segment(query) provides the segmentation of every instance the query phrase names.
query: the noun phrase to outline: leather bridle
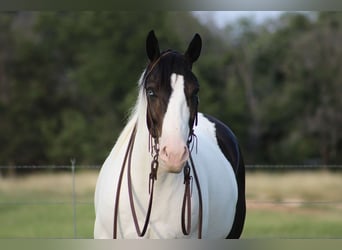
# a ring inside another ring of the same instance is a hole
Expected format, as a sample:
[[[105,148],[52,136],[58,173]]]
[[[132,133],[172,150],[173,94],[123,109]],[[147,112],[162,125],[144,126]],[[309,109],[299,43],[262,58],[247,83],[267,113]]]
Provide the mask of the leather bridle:
[[[118,182],[116,193],[114,209],[113,240],[117,238],[117,233],[118,215],[120,196],[123,176],[126,165],[128,166],[127,173],[128,193],[132,215],[136,231],[139,237],[143,237],[147,230],[152,209],[154,189],[154,184],[157,179],[157,173],[159,165],[158,159],[159,155],[159,143],[155,140],[153,147],[154,155],[151,163],[151,167],[149,177],[149,200],[148,207],[143,227],[142,229],[140,228],[134,203],[131,173],[131,161],[136,133],[136,124],[132,131],[122,165]],[[191,186],[192,182],[191,169],[192,169],[194,175],[196,187],[198,192],[199,202],[198,225],[198,238],[202,239],[202,224],[203,210],[201,189],[197,173],[191,154],[189,146],[192,139],[188,139],[189,156],[189,160],[186,164],[183,171],[184,175],[184,182],[185,186],[182,207],[181,224],[183,235],[189,235],[191,231],[191,199],[192,193]],[[187,217],[187,222],[185,218],[185,217]]]
[[[159,165],[159,146],[158,137],[150,134],[150,142],[153,138],[152,147],[152,154],[153,158],[151,162],[151,167],[149,177],[149,200],[145,220],[142,229],[140,228],[135,208],[131,174],[131,161],[133,148],[137,130],[137,126],[136,123],[131,133],[129,141],[122,164],[117,186],[114,208],[113,239],[117,239],[118,213],[122,181],[126,165],[127,165],[127,178],[128,192],[131,211],[137,235],[142,238],[146,233],[150,220],[153,202],[154,188],[154,184],[157,179],[157,173]],[[191,232],[191,210],[192,182],[191,169],[192,169],[198,194],[199,203],[198,222],[198,238],[202,239],[202,229],[203,213],[202,194],[198,176],[191,154],[194,143],[194,138],[197,139],[194,133],[193,128],[194,123],[197,124],[197,109],[195,112],[195,116],[190,123],[190,131],[187,145],[189,152],[189,159],[183,169],[184,177],[184,184],[185,186],[181,211],[181,227],[184,235],[189,235]],[[145,77],[151,72],[160,59],[160,57],[152,66]],[[192,148],[189,147],[192,143]],[[148,116],[147,119],[151,119]],[[164,53],[161,57],[165,55]]]

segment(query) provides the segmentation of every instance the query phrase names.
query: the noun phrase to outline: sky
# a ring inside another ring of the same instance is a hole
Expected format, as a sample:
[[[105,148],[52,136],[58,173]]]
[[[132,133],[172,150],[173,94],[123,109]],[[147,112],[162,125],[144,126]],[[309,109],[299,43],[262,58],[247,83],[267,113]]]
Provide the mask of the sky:
[[[280,16],[285,11],[193,11],[193,14],[197,17],[204,23],[208,22],[209,21],[213,21],[219,28],[223,28],[226,24],[231,23],[238,20],[239,18],[246,17],[250,17],[258,23],[261,23],[267,19],[272,18],[276,18]]]

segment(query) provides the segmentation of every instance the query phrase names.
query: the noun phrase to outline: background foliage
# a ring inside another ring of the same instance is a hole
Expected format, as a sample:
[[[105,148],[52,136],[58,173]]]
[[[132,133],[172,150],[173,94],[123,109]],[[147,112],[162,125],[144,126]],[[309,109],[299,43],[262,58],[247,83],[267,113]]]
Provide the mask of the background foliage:
[[[145,39],[149,30],[154,29],[159,39],[162,49],[173,48],[183,52],[195,32],[200,33],[204,44],[202,56],[193,69],[201,83],[200,110],[218,117],[231,126],[239,139],[247,163],[290,164],[316,163],[331,164],[341,163],[342,157],[342,46],[342,14],[338,12],[325,12],[308,15],[297,13],[285,13],[280,18],[270,20],[260,25],[243,18],[233,25],[220,29],[211,24],[201,24],[191,13],[185,12],[18,12],[6,13],[2,12],[0,16],[0,165],[29,164],[69,164],[70,158],[76,158],[79,164],[101,164],[113,146],[116,138],[123,127],[128,113],[136,98],[136,83],[147,62],[145,51]]]

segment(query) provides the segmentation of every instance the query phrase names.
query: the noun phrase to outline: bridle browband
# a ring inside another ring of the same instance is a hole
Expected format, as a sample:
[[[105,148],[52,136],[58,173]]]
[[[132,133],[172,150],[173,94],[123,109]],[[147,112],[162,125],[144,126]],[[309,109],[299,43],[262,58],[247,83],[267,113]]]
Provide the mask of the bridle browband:
[[[131,134],[122,164],[117,186],[114,208],[113,239],[117,239],[118,210],[123,176],[126,165],[127,165],[127,180],[129,200],[133,219],[136,231],[139,237],[143,237],[146,233],[149,224],[153,201],[154,189],[154,184],[157,179],[157,173],[159,165],[159,147],[158,136],[150,133],[150,146],[153,159],[152,159],[149,177],[149,201],[145,219],[142,229],[140,228],[134,203],[131,173],[131,161],[133,148],[137,130],[137,124],[135,124]],[[184,175],[184,184],[185,186],[181,211],[181,227],[184,235],[189,235],[191,232],[191,209],[192,183],[191,168],[193,172],[199,200],[198,225],[198,238],[202,239],[202,230],[203,212],[202,195],[199,180],[191,154],[194,143],[194,139],[197,139],[194,133],[193,127],[194,123],[197,125],[197,109],[196,107],[195,116],[190,123],[190,130],[187,145],[189,152],[189,160],[184,167],[183,171]],[[159,57],[152,65],[149,71],[148,70],[143,78],[145,82],[148,75],[149,75],[160,60],[160,58],[168,54],[173,53],[172,51],[167,51]],[[190,150],[191,143],[192,145]]]

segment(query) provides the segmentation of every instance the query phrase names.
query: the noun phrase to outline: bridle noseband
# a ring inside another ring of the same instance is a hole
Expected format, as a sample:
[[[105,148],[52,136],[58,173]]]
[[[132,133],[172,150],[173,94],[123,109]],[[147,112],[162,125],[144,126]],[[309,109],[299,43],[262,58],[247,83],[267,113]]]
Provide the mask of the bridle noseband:
[[[127,165],[127,180],[129,200],[133,219],[136,231],[139,237],[143,237],[146,233],[149,224],[153,201],[154,189],[154,184],[157,179],[157,173],[159,165],[159,147],[158,136],[150,133],[150,145],[152,156],[151,167],[149,177],[149,201],[145,219],[142,229],[140,228],[135,208],[132,184],[131,171],[131,161],[133,148],[137,130],[137,125],[135,124],[131,134],[122,165],[117,186],[114,208],[113,239],[117,239],[118,210],[123,176],[126,165]],[[199,180],[191,154],[194,144],[194,139],[197,139],[194,133],[193,126],[195,123],[197,126],[197,109],[196,109],[194,118],[191,118],[190,124],[190,131],[187,145],[189,152],[189,159],[183,169],[184,177],[184,184],[185,186],[183,200],[181,211],[181,225],[183,234],[188,236],[191,232],[191,209],[192,183],[191,168],[193,172],[199,200],[198,225],[198,238],[202,239],[202,226],[203,214],[202,195]],[[158,58],[156,62],[151,66],[149,71],[145,74],[144,81],[146,80],[147,75],[151,73],[151,72],[162,56],[173,52],[167,51]],[[151,119],[148,116],[147,119]]]

